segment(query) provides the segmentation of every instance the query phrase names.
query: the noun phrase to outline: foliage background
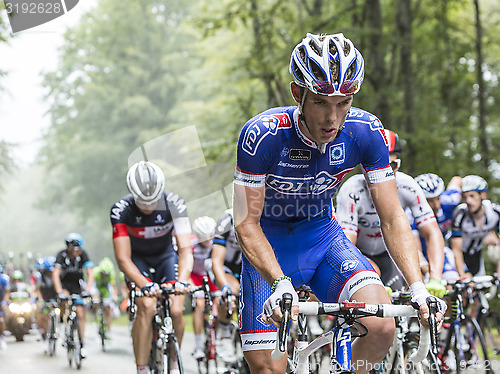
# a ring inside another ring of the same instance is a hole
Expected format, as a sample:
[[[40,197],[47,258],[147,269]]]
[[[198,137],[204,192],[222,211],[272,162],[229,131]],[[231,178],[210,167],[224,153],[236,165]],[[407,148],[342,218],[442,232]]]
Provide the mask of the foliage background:
[[[75,26],[67,30],[57,69],[44,77],[51,120],[37,164],[14,175],[20,182],[10,181],[6,207],[11,220],[21,220],[20,215],[29,215],[33,233],[22,238],[13,228],[2,235],[0,252],[7,250],[52,253],[59,249],[66,231],[79,231],[85,236],[89,252],[97,258],[112,254],[109,207],[127,191],[124,178],[130,162],[144,151],[151,160],[159,159],[167,173],[167,187],[182,195],[188,203],[192,219],[207,214],[216,218],[230,205],[230,187],[235,159],[235,146],[240,129],[248,119],[271,106],[290,105],[288,64],[291,50],[307,32],[342,32],[353,41],[366,60],[365,81],[353,104],[377,115],[388,128],[397,132],[406,140],[402,170],[412,175],[427,172],[437,172],[446,182],[454,175],[480,174],[490,182],[492,200],[498,201],[500,120],[498,80],[500,69],[500,2],[492,0],[352,0],[348,2],[337,0],[139,0],[103,0]],[[0,177],[9,163],[8,146],[0,142]],[[36,193],[25,199],[16,183],[30,186]],[[176,129],[185,134],[179,138],[169,137]],[[479,24],[476,20],[476,3],[480,9]],[[0,28],[4,39],[9,36]],[[162,153],[161,144],[169,149]]]

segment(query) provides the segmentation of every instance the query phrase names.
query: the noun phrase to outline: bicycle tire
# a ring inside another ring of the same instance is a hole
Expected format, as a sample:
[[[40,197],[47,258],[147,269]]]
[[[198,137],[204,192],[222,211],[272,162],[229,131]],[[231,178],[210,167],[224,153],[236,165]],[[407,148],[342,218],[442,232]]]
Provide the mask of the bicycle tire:
[[[73,322],[73,328],[77,335],[74,341],[75,348],[74,351],[75,365],[77,369],[81,369],[82,363],[82,357],[81,353],[82,345],[82,338],[80,322],[77,316]]]
[[[75,349],[74,340],[74,330],[72,326],[73,326],[73,320],[69,320],[68,322],[66,338],[67,359],[68,359],[69,366],[72,367],[74,360]]]
[[[468,315],[465,315],[465,319],[460,322],[460,328],[462,335],[469,347],[469,350],[462,349],[461,351],[457,346],[458,355],[456,356],[457,360],[457,373],[459,373],[465,368],[474,367],[475,370],[483,370],[487,374],[491,373],[491,363],[488,358],[488,354],[485,339],[477,320]],[[461,357],[463,352],[465,360]],[[455,339],[455,345],[459,342]]]
[[[181,359],[180,348],[177,339],[175,335],[170,335],[168,339],[166,347],[165,356],[167,371],[167,373],[171,373],[172,369],[178,368],[178,373],[183,374],[182,357]]]
[[[157,344],[158,342],[157,337],[158,331],[153,329],[153,339],[151,347],[149,362],[150,369],[152,374],[164,374],[164,358],[163,345],[160,349]]]
[[[407,333],[405,339],[405,341],[403,345],[405,370],[401,371],[410,374],[441,374],[441,366],[439,361],[433,353],[429,351],[428,355],[421,363],[415,364],[411,363],[409,359],[413,353],[417,351],[420,339],[419,333]]]
[[[105,315],[102,309],[99,309],[98,314],[98,331],[100,338],[102,351],[105,352],[106,350],[106,326]]]
[[[47,339],[48,349],[48,353],[51,357],[55,355],[56,347],[56,324],[57,322],[55,313],[52,312],[49,319],[48,334]]]
[[[481,316],[480,327],[483,333],[488,351],[496,355],[500,355],[500,345],[495,341],[495,337],[500,335],[500,312],[496,310],[489,310],[485,316]]]

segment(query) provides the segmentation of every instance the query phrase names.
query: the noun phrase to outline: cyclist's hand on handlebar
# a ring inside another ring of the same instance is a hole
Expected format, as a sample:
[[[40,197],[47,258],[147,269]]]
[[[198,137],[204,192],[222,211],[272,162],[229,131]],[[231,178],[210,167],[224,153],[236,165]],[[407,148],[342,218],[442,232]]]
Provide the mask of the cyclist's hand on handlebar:
[[[160,286],[157,284],[159,283],[149,282],[141,288],[142,293],[146,296],[151,297],[156,296],[160,296]]]
[[[271,295],[265,302],[263,306],[263,314],[262,318],[265,323],[269,324],[273,324],[278,327],[279,327],[281,321],[282,315],[280,307],[280,302],[284,293],[288,293],[292,295],[292,309],[291,316],[292,320],[297,320],[298,315],[299,311],[298,302],[298,296],[290,280],[288,279],[283,279],[278,282],[274,291]]]
[[[436,320],[438,328],[441,326],[444,314],[447,308],[446,303],[442,300],[434,296],[430,295],[426,288],[422,282],[416,282],[410,285],[411,300],[412,304],[418,305],[420,312],[420,321],[425,327],[429,326],[428,322],[429,316],[429,308],[427,304],[428,297],[429,298],[437,300],[437,304],[438,312],[436,315]]]
[[[425,285],[426,288],[431,295],[440,298],[444,297],[447,291],[446,292],[446,287],[439,281],[434,279],[430,279]]]
[[[227,284],[223,286],[221,290],[221,297],[223,300],[227,300],[228,297],[232,295],[231,287]]]
[[[189,292],[190,290],[190,283],[185,282],[181,281],[176,281],[174,285],[174,287],[177,295],[178,294],[185,294]]]

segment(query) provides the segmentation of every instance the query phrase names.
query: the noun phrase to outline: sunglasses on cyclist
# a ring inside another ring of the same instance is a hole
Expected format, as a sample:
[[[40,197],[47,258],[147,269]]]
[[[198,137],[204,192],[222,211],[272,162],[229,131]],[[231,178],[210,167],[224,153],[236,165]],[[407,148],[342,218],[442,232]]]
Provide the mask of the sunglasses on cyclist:
[[[390,162],[391,169],[396,170],[400,168],[401,163],[401,159],[396,159]]]
[[[76,247],[80,247],[80,243],[78,241],[74,240],[72,241],[66,241],[66,245],[68,246],[72,245],[70,246]]]
[[[328,95],[335,93],[335,89],[333,85],[329,82],[321,81],[316,81],[313,85],[314,91],[319,94]],[[353,94],[357,90],[358,86],[358,81],[357,80],[353,81],[344,81],[339,90],[340,93],[346,95]]]

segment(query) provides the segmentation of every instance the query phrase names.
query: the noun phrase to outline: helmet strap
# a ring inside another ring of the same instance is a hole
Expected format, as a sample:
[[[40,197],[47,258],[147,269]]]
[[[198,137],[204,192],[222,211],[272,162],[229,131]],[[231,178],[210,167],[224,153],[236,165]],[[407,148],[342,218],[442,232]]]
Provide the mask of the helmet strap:
[[[304,88],[303,92],[304,92],[301,99],[301,103],[299,105],[299,115],[298,117],[300,122],[301,122],[305,129],[308,136],[315,142],[321,154],[324,154],[326,150],[326,147],[328,143],[323,143],[319,144],[315,141],[313,139],[313,137],[306,123],[305,118],[302,111],[306,96],[308,88]]]

